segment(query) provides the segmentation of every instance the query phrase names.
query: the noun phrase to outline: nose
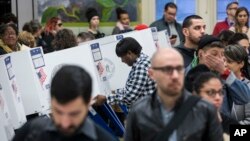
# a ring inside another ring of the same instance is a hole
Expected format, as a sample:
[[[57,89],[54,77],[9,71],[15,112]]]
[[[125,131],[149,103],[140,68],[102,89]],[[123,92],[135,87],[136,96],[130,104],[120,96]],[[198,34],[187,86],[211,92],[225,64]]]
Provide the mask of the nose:
[[[61,127],[64,129],[68,129],[69,128],[71,124],[70,120],[67,116],[63,116],[61,122]]]
[[[172,78],[178,78],[179,76],[179,74],[177,70],[175,69],[174,69],[172,74]]]
[[[201,33],[204,34],[205,34],[205,28],[203,26],[201,29]]]

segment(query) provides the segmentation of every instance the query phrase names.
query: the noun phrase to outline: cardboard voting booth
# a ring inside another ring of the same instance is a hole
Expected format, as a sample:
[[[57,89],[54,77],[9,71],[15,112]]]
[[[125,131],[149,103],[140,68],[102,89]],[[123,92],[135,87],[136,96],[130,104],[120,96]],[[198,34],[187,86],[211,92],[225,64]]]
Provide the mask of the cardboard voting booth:
[[[4,103],[8,106],[4,106],[4,113],[6,114],[6,107],[8,107],[10,116],[4,115],[9,117],[12,125],[13,125],[14,129],[18,129],[20,127],[26,122],[26,118],[23,105],[23,102],[21,98],[20,89],[19,85],[17,83],[16,74],[14,69],[13,68],[13,59],[10,55],[6,55],[0,58],[0,73],[1,95],[3,96],[1,105],[2,104]]]
[[[156,34],[158,34],[158,42],[157,40],[159,47],[172,47],[170,42],[167,30],[162,30],[164,31],[160,31]]]
[[[108,82],[105,76],[103,67],[101,63],[102,57],[98,48],[98,45],[94,45],[91,47],[90,45],[86,44],[82,44],[82,45],[75,47],[54,52],[46,54],[45,55],[45,60],[46,66],[48,73],[47,75],[50,80],[50,82],[56,72],[61,66],[69,64],[71,65],[75,65],[79,66],[83,68],[91,75],[93,83],[93,90],[92,94],[93,97],[98,94],[103,94],[110,93],[110,90]],[[93,61],[93,57],[95,61],[96,59],[96,62]]]
[[[130,32],[126,33],[117,35],[112,35],[115,40],[115,41],[108,43],[107,42],[104,44],[100,42],[98,42],[100,46],[101,53],[103,58],[103,65],[106,70],[107,74],[107,78],[109,79],[110,86],[112,90],[113,90],[124,87],[128,78],[129,73],[131,69],[131,68],[121,61],[121,59],[116,55],[115,51],[116,45],[120,39],[127,37],[132,37],[138,41],[142,47],[142,52],[146,54],[150,57],[151,57],[156,50],[156,48],[151,29],[150,28],[145,30]]]
[[[49,82],[47,76],[43,54],[42,48],[38,47],[40,48],[33,48],[29,50],[26,50],[13,53],[9,54],[11,55],[13,68],[15,72],[17,83],[20,87],[20,91],[26,115],[37,114],[46,114],[49,110],[49,108],[50,98],[48,94],[49,88]]]
[[[9,141],[13,138],[14,134],[14,128],[11,122],[11,118],[8,107],[7,106],[6,100],[5,100],[2,88],[2,86],[0,83],[0,133],[1,141]]]

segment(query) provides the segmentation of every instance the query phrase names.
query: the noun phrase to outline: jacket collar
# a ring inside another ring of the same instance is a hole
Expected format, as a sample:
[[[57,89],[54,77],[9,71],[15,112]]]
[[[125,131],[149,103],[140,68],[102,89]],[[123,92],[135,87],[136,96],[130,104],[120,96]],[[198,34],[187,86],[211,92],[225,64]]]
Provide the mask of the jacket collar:
[[[75,135],[79,134],[83,134],[94,140],[97,140],[97,135],[94,124],[89,118],[86,118],[83,122],[81,126],[77,130],[74,134]],[[51,119],[49,125],[48,123],[45,129],[46,131],[53,132],[59,132],[54,123]]]
[[[174,108],[173,109],[174,111],[178,110],[183,102],[187,99],[188,95],[191,95],[185,90],[183,90],[181,95],[179,99],[178,99],[176,104]],[[152,102],[151,100],[152,107],[157,108],[155,107],[160,107],[161,105],[160,106],[161,103],[159,99],[157,97],[157,91],[155,91],[152,95]]]

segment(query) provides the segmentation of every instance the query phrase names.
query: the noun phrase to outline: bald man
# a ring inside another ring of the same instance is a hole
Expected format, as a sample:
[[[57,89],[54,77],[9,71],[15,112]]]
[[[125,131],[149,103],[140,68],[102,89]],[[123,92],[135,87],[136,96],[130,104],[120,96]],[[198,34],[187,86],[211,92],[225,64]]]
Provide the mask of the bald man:
[[[184,62],[180,53],[172,48],[160,48],[153,56],[151,60],[151,67],[148,71],[150,76],[157,84],[157,91],[152,95],[147,96],[142,99],[137,101],[132,107],[128,117],[125,135],[125,141],[150,141],[154,140],[161,141],[167,141],[165,140],[174,141],[191,140],[200,141],[206,139],[210,141],[222,141],[222,129],[216,113],[216,109],[210,104],[196,97],[189,95],[183,91],[184,79]],[[185,115],[183,111],[187,111]],[[185,107],[191,107],[188,109]]]

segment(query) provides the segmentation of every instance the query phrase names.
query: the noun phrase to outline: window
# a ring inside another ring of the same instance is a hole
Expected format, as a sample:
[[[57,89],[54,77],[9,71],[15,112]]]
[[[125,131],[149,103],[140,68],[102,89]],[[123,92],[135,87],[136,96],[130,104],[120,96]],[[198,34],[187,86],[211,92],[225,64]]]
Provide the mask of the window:
[[[247,8],[249,10],[250,8],[250,4],[249,0],[217,0],[217,21],[221,21],[225,19],[227,16],[226,12],[226,8],[227,4],[234,1],[238,1],[239,5],[239,7],[243,6]]]
[[[195,12],[196,0],[156,0],[156,20],[161,19],[163,15],[164,11],[165,4],[169,2],[173,2],[176,3],[178,8],[177,13],[176,19],[178,22],[182,22],[185,18],[186,17],[190,15],[195,14]]]

